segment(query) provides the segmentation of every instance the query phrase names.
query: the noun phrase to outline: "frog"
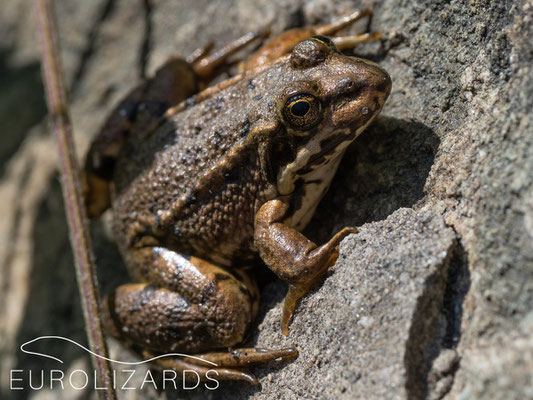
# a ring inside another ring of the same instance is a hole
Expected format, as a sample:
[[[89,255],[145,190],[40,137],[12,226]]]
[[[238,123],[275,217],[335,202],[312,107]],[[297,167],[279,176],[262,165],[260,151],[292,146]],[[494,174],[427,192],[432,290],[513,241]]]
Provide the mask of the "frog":
[[[371,61],[343,54],[339,49],[377,38],[371,35],[328,37],[370,12],[364,10],[334,23],[307,28],[296,28],[270,40],[239,65],[237,74],[201,90],[190,72],[187,82],[174,80],[180,92],[166,106],[131,123],[121,111],[125,105],[159,97],[160,78],[155,77],[141,85],[142,96],[136,89],[119,104],[94,142],[87,157],[86,197],[89,214],[97,215],[111,207],[113,235],[134,283],[126,283],[115,288],[102,302],[102,317],[107,333],[137,348],[143,357],[172,352],[186,353],[195,357],[158,359],[159,365],[179,371],[192,370],[205,377],[208,369],[214,369],[218,379],[260,383],[248,369],[253,365],[292,360],[298,356],[297,348],[269,349],[238,347],[248,336],[258,312],[260,295],[256,279],[256,269],[265,266],[288,285],[280,323],[281,332],[286,336],[298,302],[324,275],[337,260],[340,242],[358,229],[346,226],[319,246],[302,234],[329,186],[348,145],[360,135],[381,111],[391,91],[391,78],[383,68]],[[257,33],[226,47],[232,49],[263,35]],[[208,82],[217,74],[211,69],[201,80]],[[225,51],[224,57],[216,56],[217,64],[235,50]],[[206,57],[202,50],[193,63]],[[195,72],[189,65],[183,70]]]

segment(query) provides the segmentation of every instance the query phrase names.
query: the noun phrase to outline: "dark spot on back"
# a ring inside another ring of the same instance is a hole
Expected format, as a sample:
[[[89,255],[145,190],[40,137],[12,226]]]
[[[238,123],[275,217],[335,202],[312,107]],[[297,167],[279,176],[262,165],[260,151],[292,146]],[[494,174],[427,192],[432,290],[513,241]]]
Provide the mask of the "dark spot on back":
[[[250,291],[245,287],[243,286],[239,286],[239,288],[240,292],[248,297],[251,297]]]
[[[112,180],[116,160],[114,157],[108,156],[103,156],[99,157],[91,169],[93,174],[99,177],[106,180]]]
[[[224,180],[226,184],[238,182],[241,176],[241,172],[239,168],[237,167],[232,167],[232,168],[225,172],[224,175]]]
[[[196,196],[189,194],[185,199],[185,204],[186,206],[190,206],[195,203],[197,199]]]
[[[230,275],[222,273],[216,273],[215,275],[215,279],[218,281],[222,281],[226,280],[231,279]]]
[[[243,125],[240,130],[241,137],[246,137],[250,132],[250,122],[248,118],[245,118]]]
[[[186,105],[187,107],[194,106],[196,103],[196,95],[194,95],[186,99]]]

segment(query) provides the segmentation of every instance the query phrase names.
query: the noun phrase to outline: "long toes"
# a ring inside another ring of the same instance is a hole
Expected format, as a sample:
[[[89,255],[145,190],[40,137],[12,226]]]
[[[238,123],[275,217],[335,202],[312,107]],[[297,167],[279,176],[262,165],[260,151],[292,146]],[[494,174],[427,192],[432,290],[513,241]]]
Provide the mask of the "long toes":
[[[188,361],[197,361],[193,358],[187,360],[171,357],[173,358],[163,358],[152,361],[152,363],[165,370],[174,370],[184,380],[198,381],[219,380],[244,381],[257,386],[259,382],[256,376],[249,372],[236,369],[226,368],[222,368],[214,363],[208,362],[204,362],[204,366]]]
[[[197,357],[214,363],[219,367],[245,367],[256,364],[264,364],[276,361],[290,361],[298,356],[298,351],[293,347],[276,350],[257,348],[241,348],[235,349],[229,352],[213,352],[197,355]],[[201,362],[191,358],[190,362],[194,363]]]
[[[182,376],[183,380],[192,379],[203,381],[210,379],[223,380],[244,381],[254,385],[260,384],[258,380],[252,373],[245,370],[246,367],[259,364],[267,364],[273,362],[289,361],[295,359],[298,355],[298,351],[294,348],[285,348],[276,350],[257,348],[239,348],[228,352],[211,352],[183,358],[171,357],[166,357],[155,359],[152,363],[163,369],[172,369]],[[144,353],[145,358],[150,354]]]

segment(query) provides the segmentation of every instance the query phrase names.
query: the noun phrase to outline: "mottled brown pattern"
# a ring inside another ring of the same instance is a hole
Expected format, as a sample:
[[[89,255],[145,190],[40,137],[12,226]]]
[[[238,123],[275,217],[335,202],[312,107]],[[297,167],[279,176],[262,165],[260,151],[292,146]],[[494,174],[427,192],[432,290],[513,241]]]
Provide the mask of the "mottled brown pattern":
[[[193,353],[226,346],[232,346],[242,341],[248,326],[255,317],[258,307],[256,285],[250,281],[245,282],[220,268],[196,258],[186,259],[167,249],[146,247],[133,252],[129,260],[131,265],[137,272],[137,280],[149,283],[123,285],[117,288],[106,304],[104,319],[108,330],[147,349],[158,351],[184,351]]]
[[[333,94],[340,88],[346,92],[344,64],[354,66],[353,82],[368,81],[367,73],[382,72],[372,65],[338,55],[330,50],[328,61],[312,68],[294,70],[287,59],[254,76],[252,86],[249,79],[243,79],[196,105],[176,114],[158,130],[136,142],[130,141],[123,150],[117,162],[115,178],[114,229],[119,241],[127,249],[139,235],[153,235],[160,241],[178,250],[196,254],[227,265],[234,259],[250,258],[255,250],[252,239],[254,216],[261,204],[276,197],[278,189],[269,180],[264,167],[269,145],[276,137],[288,137],[278,117],[279,109],[287,96],[303,87],[316,87],[320,96],[326,101],[338,100]],[[141,215],[153,220],[151,227],[131,230]],[[370,112],[350,122],[356,127],[366,124],[376,112]],[[330,122],[325,120],[318,128],[325,139]],[[372,86],[365,82],[361,95],[374,90]],[[344,105],[344,98],[331,106]],[[358,88],[356,83],[354,89],[344,94],[348,96]],[[258,93],[263,96],[256,101]]]
[[[344,228],[323,245],[314,244],[298,231],[306,225],[329,184],[346,148],[379,112],[390,90],[390,76],[375,64],[342,55],[327,38],[317,37],[298,43],[294,51],[271,65],[263,65],[209,88],[166,112],[162,120],[151,129],[131,129],[116,161],[111,187],[114,235],[133,277],[138,283],[119,286],[106,304],[105,322],[110,332],[152,352],[179,351],[194,353],[236,345],[242,341],[258,310],[259,293],[252,275],[243,271],[258,254],[270,269],[289,284],[281,325],[283,334],[288,334],[288,325],[297,301],[335,261],[339,242],[355,229]],[[243,366],[252,361],[265,362],[275,358],[290,359],[297,354],[295,350],[269,350],[261,354],[244,352],[230,360],[223,357],[224,363]],[[255,380],[245,373],[228,370],[224,379]],[[187,366],[174,364],[178,370]]]

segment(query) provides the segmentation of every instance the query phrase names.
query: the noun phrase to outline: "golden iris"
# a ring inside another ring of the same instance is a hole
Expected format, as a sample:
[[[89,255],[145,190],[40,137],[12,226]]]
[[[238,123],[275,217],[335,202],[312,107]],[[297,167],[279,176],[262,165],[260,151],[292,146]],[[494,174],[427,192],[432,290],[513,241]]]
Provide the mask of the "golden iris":
[[[322,103],[314,96],[307,93],[301,93],[291,96],[285,103],[283,110],[283,115],[285,122],[293,128],[299,130],[306,130],[315,126],[322,119]]]

